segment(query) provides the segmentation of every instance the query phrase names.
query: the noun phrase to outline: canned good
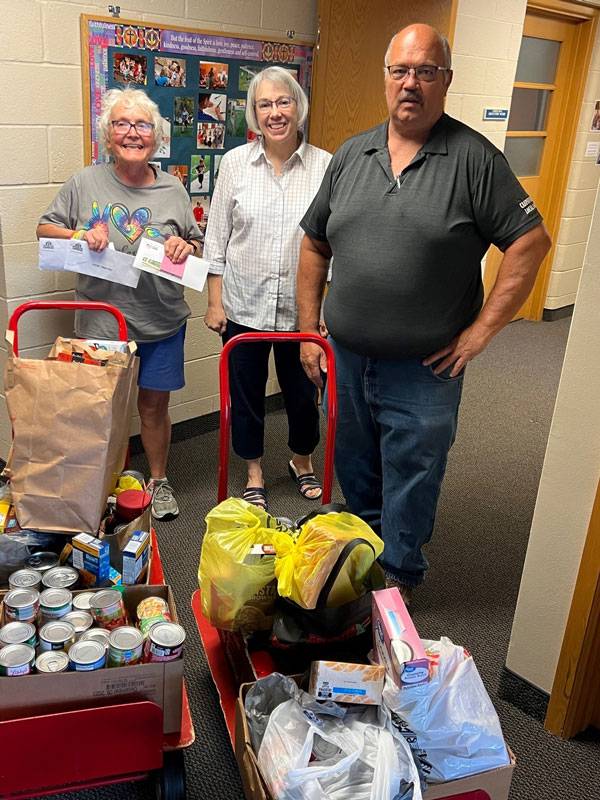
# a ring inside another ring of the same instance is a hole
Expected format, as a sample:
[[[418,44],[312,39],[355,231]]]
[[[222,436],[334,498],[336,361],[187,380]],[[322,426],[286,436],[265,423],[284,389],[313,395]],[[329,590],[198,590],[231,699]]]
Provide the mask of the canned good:
[[[50,673],[63,672],[67,671],[69,664],[69,657],[65,651],[59,650],[42,652],[35,661],[35,666],[38,673]]]
[[[91,671],[103,668],[106,663],[106,652],[104,646],[97,641],[89,640],[80,640],[70,647],[69,654],[69,669],[73,671]]]
[[[63,619],[51,621],[42,626],[39,632],[40,648],[41,651],[62,650],[68,651],[71,646],[76,642],[76,633],[74,625]]]
[[[26,644],[35,648],[37,645],[37,632],[34,624],[28,622],[14,621],[0,628],[0,650],[7,645],[16,644]]]
[[[106,651],[108,648],[110,635],[110,631],[104,628],[92,628],[84,633],[79,641],[90,640],[100,642]]]
[[[38,572],[43,573],[59,565],[59,556],[53,552],[49,551],[42,551],[30,555],[25,560],[25,565],[29,568],[35,569]]]
[[[137,628],[130,626],[123,626],[112,631],[109,638],[108,663],[108,667],[119,667],[137,663],[142,659],[143,645],[143,637],[141,633]]]
[[[90,600],[94,594],[91,592],[80,592],[73,595],[73,600],[72,604],[74,610],[78,610],[83,611],[90,612]]]
[[[35,661],[35,651],[33,647],[25,644],[13,644],[5,646],[0,652],[0,676],[4,676],[9,677],[27,675],[33,672]]]
[[[127,615],[121,593],[113,589],[107,589],[94,594],[90,601],[90,612],[97,624],[109,630],[128,624]]]
[[[72,594],[68,589],[56,588],[51,588],[43,591],[40,596],[40,614],[42,622],[46,622],[61,618],[72,609]]]
[[[185,639],[185,632],[182,626],[171,622],[161,622],[152,626],[145,641],[144,652],[144,660],[147,662],[162,662],[175,660],[181,656]]]
[[[139,622],[139,627],[145,637],[152,626],[160,622],[170,622],[171,618],[167,602],[163,598],[157,597],[147,597],[138,604],[136,611]]]
[[[75,568],[68,566],[58,566],[49,570],[43,574],[42,582],[45,587],[50,588],[54,588],[73,589],[79,581],[79,572]]]
[[[39,592],[42,582],[42,574],[32,569],[26,568],[28,569],[20,569],[9,575],[8,582],[10,588],[34,589]]]
[[[31,589],[12,589],[4,596],[4,609],[5,617],[10,621],[35,622],[40,608],[40,594],[37,590]]]
[[[74,610],[66,614],[61,620],[72,624],[75,630],[76,639],[78,639],[88,630],[93,626],[93,618],[89,612],[78,610]]]

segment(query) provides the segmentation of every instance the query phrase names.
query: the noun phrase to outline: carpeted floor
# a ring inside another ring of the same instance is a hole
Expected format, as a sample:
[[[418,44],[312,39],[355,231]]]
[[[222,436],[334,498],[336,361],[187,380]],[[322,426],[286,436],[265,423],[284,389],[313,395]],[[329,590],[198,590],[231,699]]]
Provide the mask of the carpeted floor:
[[[540,723],[497,696],[505,658],[519,582],[569,326],[569,319],[539,324],[519,322],[509,326],[467,370],[458,437],[450,458],[433,539],[427,551],[431,566],[426,582],[415,597],[414,618],[421,635],[432,639],[444,635],[470,649],[498,711],[506,737],[518,759],[510,800],[590,800],[597,797],[600,784],[600,735],[589,733],[566,743],[547,734]],[[205,514],[214,505],[216,492],[217,432],[173,444],[169,472],[180,502],[181,516],[175,521],[157,526],[167,580],[173,585],[180,615],[187,630],[186,675],[196,732],[196,743],[186,751],[188,797],[200,800],[241,800],[243,796],[231,747],[189,605],[196,578]],[[265,466],[272,512],[294,518],[312,507],[296,493],[287,473],[285,414],[276,412],[268,416]],[[155,797],[147,784],[130,784],[64,796],[98,800]],[[230,480],[231,494],[239,493],[243,483],[242,467],[234,458]],[[143,457],[137,457],[131,466],[143,468]]]

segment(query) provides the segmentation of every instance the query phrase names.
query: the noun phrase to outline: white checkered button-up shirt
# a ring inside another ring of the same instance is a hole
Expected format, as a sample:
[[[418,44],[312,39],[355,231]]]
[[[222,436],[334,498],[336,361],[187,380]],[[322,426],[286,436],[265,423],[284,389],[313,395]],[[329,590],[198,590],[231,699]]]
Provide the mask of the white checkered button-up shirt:
[[[209,212],[203,257],[211,262],[210,273],[223,275],[222,301],[227,318],[237,323],[257,330],[288,331],[297,330],[296,289],[296,275],[301,241],[304,233],[298,225],[316,194],[332,155],[303,141],[283,166],[281,175],[277,176],[266,156],[261,140],[257,140],[229,151],[223,156]]]

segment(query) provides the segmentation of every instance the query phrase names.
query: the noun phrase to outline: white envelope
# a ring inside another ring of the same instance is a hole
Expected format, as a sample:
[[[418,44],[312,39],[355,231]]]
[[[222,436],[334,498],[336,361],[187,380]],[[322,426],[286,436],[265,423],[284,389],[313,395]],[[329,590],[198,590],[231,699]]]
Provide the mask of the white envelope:
[[[100,252],[90,250],[86,241],[78,240],[67,240],[68,246],[65,262],[65,269],[123,285],[133,288],[137,287],[139,280],[139,271],[133,268],[134,256],[119,252],[110,246]]]
[[[164,248],[161,243],[144,238],[142,239],[134,260],[134,267],[157,277],[174,282],[199,291],[203,290],[211,262],[191,255],[179,266],[182,272],[181,276],[164,271],[164,263],[165,259]]]
[[[66,239],[62,239],[40,238],[38,247],[39,255],[39,269],[43,270],[60,271],[64,270],[67,248],[70,240]]]

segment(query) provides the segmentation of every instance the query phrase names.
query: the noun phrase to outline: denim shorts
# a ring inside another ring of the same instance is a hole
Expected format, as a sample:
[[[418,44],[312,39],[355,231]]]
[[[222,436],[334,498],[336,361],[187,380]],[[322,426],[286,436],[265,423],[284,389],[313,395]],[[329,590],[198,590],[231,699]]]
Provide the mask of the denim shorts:
[[[137,354],[140,359],[140,366],[138,380],[138,387],[146,389],[160,391],[174,391],[180,389],[185,385],[184,372],[184,344],[186,325],[184,324],[175,334],[164,339],[145,343],[137,343]]]

